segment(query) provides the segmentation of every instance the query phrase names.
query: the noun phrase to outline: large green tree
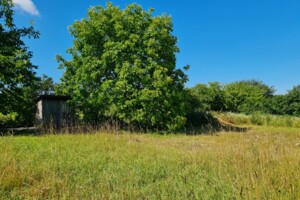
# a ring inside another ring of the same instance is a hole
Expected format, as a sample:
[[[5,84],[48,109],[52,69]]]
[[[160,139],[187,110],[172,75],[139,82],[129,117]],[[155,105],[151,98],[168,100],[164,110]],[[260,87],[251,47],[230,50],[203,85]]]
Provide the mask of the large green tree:
[[[36,38],[40,35],[34,30],[32,26],[28,28],[19,28],[14,24],[13,17],[14,12],[12,8],[14,3],[10,0],[0,0],[0,74],[0,116],[5,116],[1,118],[6,120],[0,120],[0,126],[4,126],[4,122],[10,121],[6,119],[17,120],[19,124],[13,124],[14,126],[19,125],[30,125],[27,123],[32,120],[34,113],[34,104],[33,99],[36,93],[35,93],[34,89],[38,80],[34,71],[37,67],[31,63],[32,52],[29,51],[22,39],[24,36]]]
[[[145,11],[139,5],[133,4],[129,5],[123,10],[109,2],[106,8],[99,6],[89,8],[87,18],[75,22],[70,28],[70,32],[74,39],[73,46],[66,51],[72,55],[72,60],[67,61],[58,55],[58,59],[61,63],[60,67],[65,69],[59,91],[72,96],[71,102],[77,108],[77,112],[84,120],[98,122],[106,118],[118,119],[127,124],[145,128],[178,129],[185,125],[185,103],[184,84],[187,80],[186,74],[181,70],[176,68],[176,59],[175,54],[179,51],[176,37],[172,35],[172,22],[171,17],[165,15],[152,17],[153,10]]]

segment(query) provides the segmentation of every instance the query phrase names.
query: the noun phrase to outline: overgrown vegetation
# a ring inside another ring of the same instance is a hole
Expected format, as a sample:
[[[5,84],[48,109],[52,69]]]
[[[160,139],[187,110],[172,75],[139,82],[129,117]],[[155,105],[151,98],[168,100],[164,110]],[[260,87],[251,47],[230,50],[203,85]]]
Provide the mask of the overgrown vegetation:
[[[0,196],[5,199],[163,199],[298,199],[300,195],[300,135],[298,129],[290,128],[253,128],[244,133],[220,133],[216,136],[198,136],[142,134],[106,134],[50,135],[35,137],[30,136],[22,137],[0,137]]]

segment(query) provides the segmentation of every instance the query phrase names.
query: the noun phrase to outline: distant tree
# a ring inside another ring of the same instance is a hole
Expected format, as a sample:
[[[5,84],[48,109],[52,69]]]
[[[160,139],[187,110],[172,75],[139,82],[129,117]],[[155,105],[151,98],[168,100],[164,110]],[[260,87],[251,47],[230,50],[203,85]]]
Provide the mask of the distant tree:
[[[55,93],[55,89],[56,85],[51,77],[50,77],[46,75],[42,75],[42,76],[38,82],[38,91],[37,91],[39,95],[50,95]]]
[[[212,98],[211,98],[208,86],[205,84],[198,84],[193,87],[189,89],[190,96],[189,100],[189,104],[191,104],[191,111],[189,112],[198,112],[207,111],[211,110],[211,106],[210,103]]]
[[[31,110],[34,103],[31,95],[34,93],[29,92],[30,88],[35,88],[35,84],[38,79],[37,78],[34,71],[37,67],[30,62],[32,54],[25,45],[25,44],[22,38],[26,36],[30,38],[38,38],[39,33],[34,30],[32,26],[28,28],[19,28],[14,24],[13,17],[14,12],[12,8],[13,4],[11,0],[0,0],[0,77],[0,114],[4,120],[5,116],[18,123],[13,124],[14,126],[19,125],[23,125],[27,123],[27,115]],[[0,119],[0,126],[4,126],[7,121]],[[29,105],[26,104],[27,100],[26,98],[32,99]],[[13,116],[15,117],[8,117]]]
[[[58,55],[58,59],[61,63],[60,68],[66,69],[58,90],[64,94],[69,94],[73,97],[70,103],[76,106],[78,115],[84,120],[98,122],[107,118],[117,119],[129,125],[142,127],[174,130],[183,127],[185,123],[185,99],[184,84],[187,80],[187,75],[181,70],[176,68],[176,59],[175,54],[179,51],[176,37],[172,35],[173,28],[171,17],[165,15],[152,17],[153,10],[145,11],[139,5],[131,4],[122,10],[108,2],[107,8],[96,6],[89,9],[87,18],[75,22],[70,28],[70,32],[74,39],[74,45],[66,51],[72,55],[72,60],[67,61]]]
[[[289,108],[287,99],[287,95],[275,95],[267,99],[266,103],[264,104],[265,112],[266,113],[277,115],[287,115],[288,113]]]
[[[298,86],[294,86],[292,90],[289,90],[287,94],[286,93],[287,110],[287,114],[291,115],[300,116],[300,85],[296,85]]]
[[[210,105],[211,103],[211,110],[216,111],[224,111],[225,109],[225,100],[223,86],[219,84],[221,83],[215,82],[210,82],[208,83],[209,87],[210,94],[212,99]]]
[[[194,87],[190,89],[191,94],[195,97],[198,101],[197,105],[194,106],[196,112],[197,111],[212,111],[210,110],[217,111],[221,111],[225,109],[224,98],[224,94],[222,86],[217,82],[211,82],[207,84],[209,85],[203,84],[198,84],[194,86]]]
[[[264,105],[268,98],[272,96],[274,92],[273,88],[268,86],[260,81],[255,80],[252,80],[248,81],[239,81],[227,84],[224,88],[225,99],[226,103],[226,109],[229,111],[238,112],[251,113],[257,111],[264,111]]]

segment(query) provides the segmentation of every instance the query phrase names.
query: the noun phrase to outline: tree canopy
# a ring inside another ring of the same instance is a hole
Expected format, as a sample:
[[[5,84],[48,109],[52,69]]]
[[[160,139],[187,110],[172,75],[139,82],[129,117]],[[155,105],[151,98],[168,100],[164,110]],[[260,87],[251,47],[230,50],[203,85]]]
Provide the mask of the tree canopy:
[[[29,52],[22,38],[26,36],[30,38],[38,38],[39,34],[31,25],[29,28],[19,28],[14,24],[13,17],[14,12],[12,8],[14,3],[10,0],[1,0],[0,3],[0,61],[0,116],[0,126],[9,120],[6,119],[17,120],[21,123],[26,124],[29,119],[29,114],[34,115],[33,109],[34,105],[33,99],[35,84],[38,80],[34,71],[37,67],[31,63],[32,52]],[[29,101],[29,105],[25,104]]]
[[[226,102],[226,108],[228,111],[249,113],[262,110],[264,106],[266,99],[272,96],[274,92],[273,88],[268,86],[260,81],[254,80],[245,80],[243,81],[238,81],[225,85],[224,90]]]
[[[177,46],[177,38],[172,34],[173,28],[171,17],[164,15],[152,17],[153,8],[146,12],[138,4],[130,4],[123,10],[107,2],[107,7],[95,6],[88,10],[87,18],[75,22],[70,28],[70,32],[74,39],[73,46],[66,51],[72,55],[72,60],[67,61],[59,55],[60,67],[65,69],[58,91],[72,96],[71,102],[77,109],[77,113],[84,121],[94,121],[98,122],[105,119],[117,119],[128,125],[152,129],[179,129],[185,125],[185,99],[184,84],[187,80],[187,76],[183,70],[176,68],[176,59],[175,55],[179,50]]]
[[[204,84],[198,84],[191,88],[190,89],[190,93],[193,98],[192,104],[195,105],[193,110],[197,112],[202,111],[227,111],[236,112],[251,113],[259,111],[260,112],[276,112],[274,109],[275,101],[277,101],[277,97],[274,97],[274,91],[273,87],[270,87],[260,81],[254,80],[243,80],[221,85],[221,84],[217,82],[208,83],[208,85]]]
[[[225,103],[223,87],[220,83],[216,82],[210,82],[206,85],[207,84],[197,84],[192,88],[190,90],[191,95],[196,99],[198,99],[197,107],[196,105],[195,107],[196,111],[212,111],[210,110],[217,111],[224,111],[225,109]]]
[[[297,85],[296,87],[295,85],[291,91],[290,89],[286,95],[286,99],[288,106],[286,109],[288,114],[291,115],[293,115],[300,116],[300,85]]]

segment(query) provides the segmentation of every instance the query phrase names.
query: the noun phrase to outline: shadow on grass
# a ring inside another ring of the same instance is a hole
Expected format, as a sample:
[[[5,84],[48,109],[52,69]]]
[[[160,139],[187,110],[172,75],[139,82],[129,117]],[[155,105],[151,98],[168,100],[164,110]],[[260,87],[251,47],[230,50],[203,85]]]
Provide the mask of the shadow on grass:
[[[35,127],[23,127],[21,128],[6,128],[0,129],[0,136],[36,136],[41,135],[41,129],[39,129]]]
[[[186,133],[189,135],[196,135],[207,134],[211,135],[216,134],[219,132],[240,132],[242,133],[247,131],[251,128],[244,127],[240,127],[236,125],[230,123],[224,122],[224,121],[213,116],[211,113],[207,112],[194,112],[196,113],[191,113],[187,115],[187,120]]]

